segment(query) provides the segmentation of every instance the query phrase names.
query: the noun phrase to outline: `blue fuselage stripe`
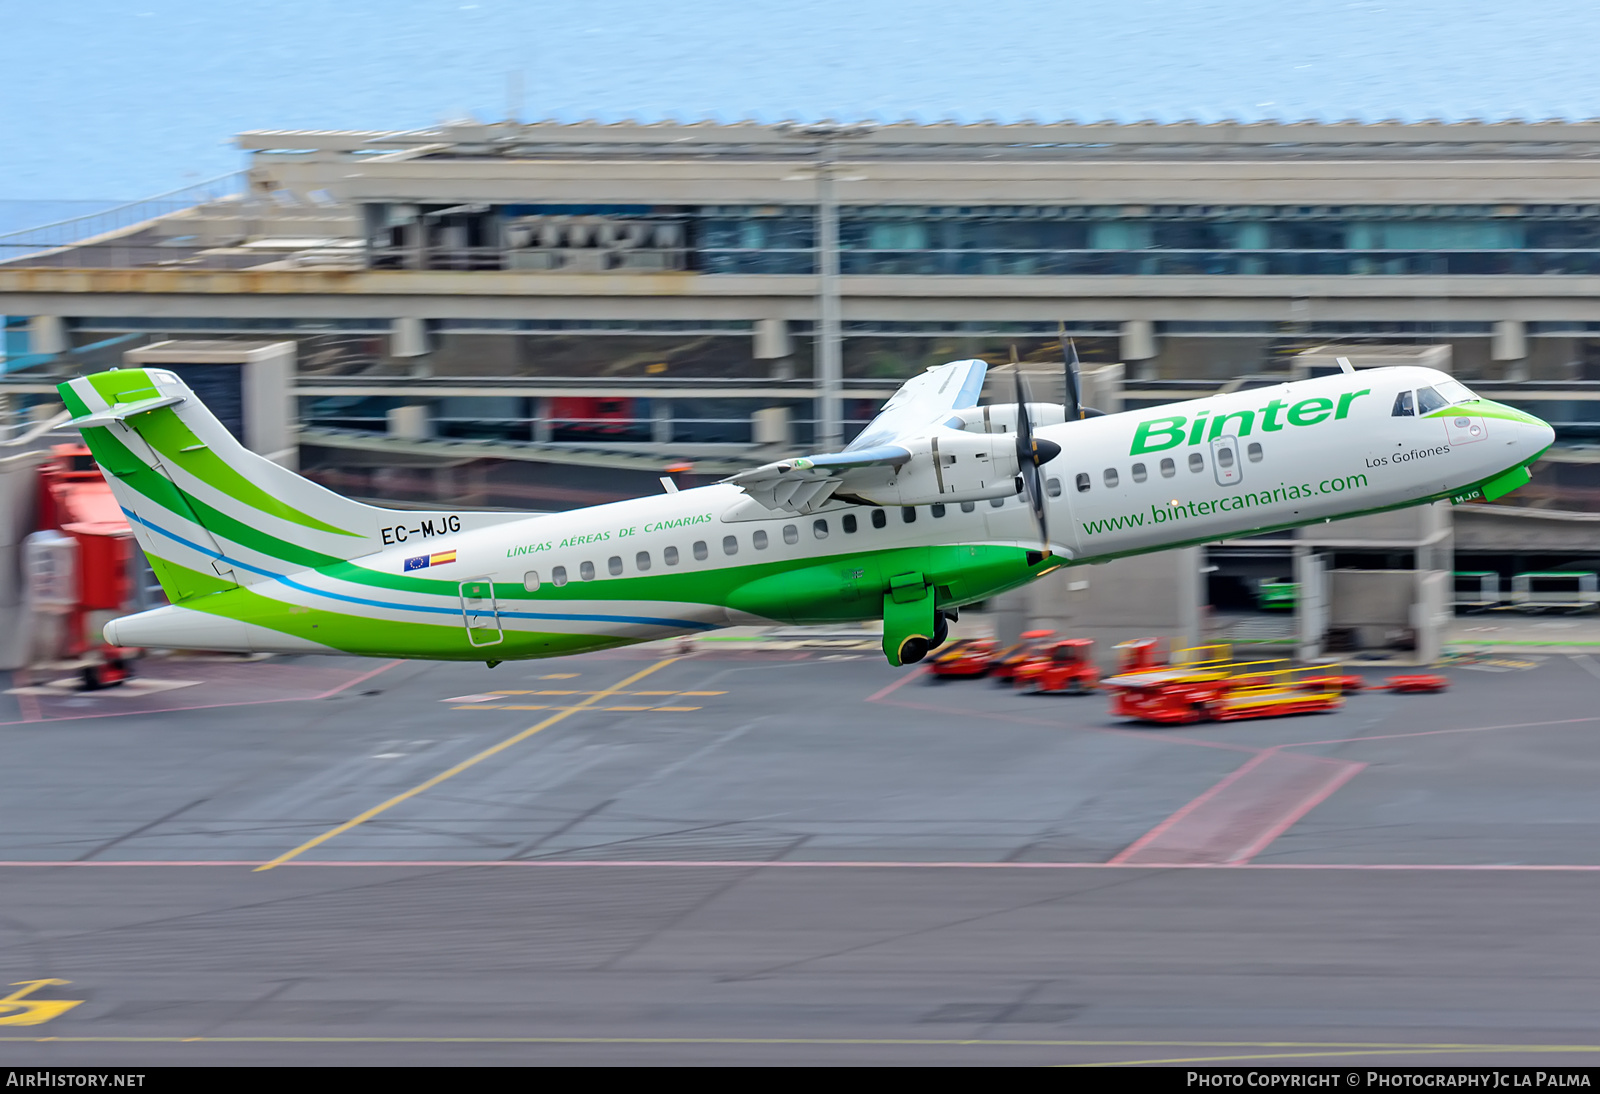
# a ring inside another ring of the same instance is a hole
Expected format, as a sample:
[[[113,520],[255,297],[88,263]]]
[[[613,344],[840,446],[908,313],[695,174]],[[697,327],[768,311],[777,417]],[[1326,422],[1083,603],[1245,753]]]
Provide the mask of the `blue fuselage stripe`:
[[[309,594],[353,604],[427,614],[462,616],[461,608],[417,605],[359,597],[327,591],[301,583],[291,578],[224,555],[144,519],[124,507],[123,512],[131,520],[192,550],[233,567],[241,568]],[[613,623],[665,627],[679,629],[708,630],[717,629],[716,625],[692,620],[618,615],[538,613],[500,610],[496,613],[499,617],[535,620]]]

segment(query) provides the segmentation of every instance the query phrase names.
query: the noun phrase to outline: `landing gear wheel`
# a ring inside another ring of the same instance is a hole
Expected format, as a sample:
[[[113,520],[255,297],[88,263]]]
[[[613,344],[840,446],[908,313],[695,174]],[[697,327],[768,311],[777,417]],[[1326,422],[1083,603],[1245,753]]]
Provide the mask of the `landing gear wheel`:
[[[901,665],[908,665],[920,662],[926,656],[930,649],[928,640],[921,637],[912,637],[905,640],[899,650]]]
[[[940,647],[947,641],[949,634],[949,618],[943,611],[936,614],[934,634],[929,649],[936,649]]]

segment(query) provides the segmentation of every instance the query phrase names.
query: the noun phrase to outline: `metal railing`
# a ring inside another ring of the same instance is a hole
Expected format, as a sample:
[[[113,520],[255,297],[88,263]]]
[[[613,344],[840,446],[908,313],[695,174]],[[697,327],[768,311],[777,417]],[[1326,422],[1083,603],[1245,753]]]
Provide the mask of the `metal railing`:
[[[247,189],[246,172],[231,172],[198,183],[89,214],[0,235],[0,264],[91,239],[210,201],[215,201],[245,193]]]

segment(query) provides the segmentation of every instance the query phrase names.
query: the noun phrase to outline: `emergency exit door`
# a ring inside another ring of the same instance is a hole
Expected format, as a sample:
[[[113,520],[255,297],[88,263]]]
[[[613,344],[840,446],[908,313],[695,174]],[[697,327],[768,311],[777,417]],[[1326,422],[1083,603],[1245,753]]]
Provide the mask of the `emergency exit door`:
[[[485,577],[461,582],[459,586],[463,618],[469,642],[474,647],[491,646],[499,643],[504,639],[491,579]]]

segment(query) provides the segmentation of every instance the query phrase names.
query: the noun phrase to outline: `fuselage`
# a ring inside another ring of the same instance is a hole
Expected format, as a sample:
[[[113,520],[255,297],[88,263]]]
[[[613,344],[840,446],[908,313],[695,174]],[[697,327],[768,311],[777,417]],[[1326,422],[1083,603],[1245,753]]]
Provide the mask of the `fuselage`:
[[[906,571],[924,575],[942,610],[982,600],[1062,566],[1465,495],[1536,458],[1554,439],[1549,426],[1519,411],[1476,398],[1441,372],[1397,367],[1324,377],[1044,427],[1039,432],[1063,449],[1043,470],[1050,544],[1046,552],[1024,498],[887,507],[833,502],[809,516],[762,509],[734,485],[716,485],[464,530],[471,522],[434,517],[385,528],[380,551],[334,565],[302,570],[208,597],[203,606],[163,608],[113,622],[107,636],[122,645],[191,645],[200,626],[211,649],[332,650],[363,654],[495,661],[577,652],[749,623],[826,623],[879,618],[893,577]]]

